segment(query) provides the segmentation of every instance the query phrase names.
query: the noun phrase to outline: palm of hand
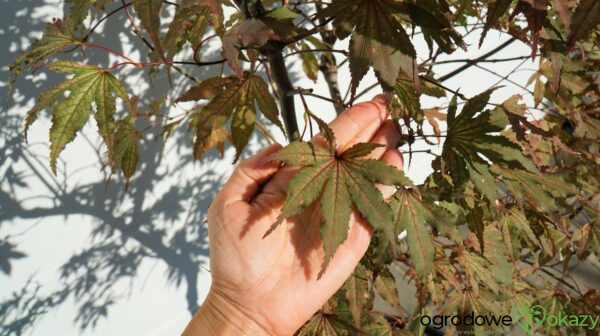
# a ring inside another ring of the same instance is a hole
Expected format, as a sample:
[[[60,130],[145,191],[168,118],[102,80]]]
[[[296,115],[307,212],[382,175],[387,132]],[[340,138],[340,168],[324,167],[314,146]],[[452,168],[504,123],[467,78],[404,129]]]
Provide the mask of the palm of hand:
[[[280,168],[267,158],[280,148],[275,144],[256,156],[242,162],[214,201],[209,210],[208,218],[211,259],[212,292],[235,304],[249,317],[264,328],[277,335],[290,335],[312,316],[345,281],[367,249],[372,232],[370,226],[354,211],[351,217],[348,238],[340,247],[330,262],[326,271],[321,274],[324,253],[320,239],[319,227],[321,220],[317,208],[313,206],[297,216],[286,220],[267,236],[262,238],[277,219],[284,201],[288,183],[297,170],[293,168]],[[371,153],[372,157],[381,159],[401,168],[403,158],[394,148],[399,136],[392,123],[384,121],[386,114],[382,101],[360,104],[343,113],[331,125],[341,149],[347,148],[358,142],[371,141],[385,145]],[[315,138],[313,142],[322,144],[322,139]]]

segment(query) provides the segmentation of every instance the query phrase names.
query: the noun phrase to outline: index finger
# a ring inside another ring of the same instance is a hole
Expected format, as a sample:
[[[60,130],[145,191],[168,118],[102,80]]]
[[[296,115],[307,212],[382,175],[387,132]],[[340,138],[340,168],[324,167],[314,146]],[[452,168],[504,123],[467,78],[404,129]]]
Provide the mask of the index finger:
[[[387,118],[388,114],[385,99],[383,95],[378,95],[370,101],[357,104],[348,109],[343,112],[329,124],[335,136],[338,149],[343,150],[359,142],[368,142],[375,134]],[[313,143],[325,146],[327,141],[320,135],[317,135],[311,140]]]

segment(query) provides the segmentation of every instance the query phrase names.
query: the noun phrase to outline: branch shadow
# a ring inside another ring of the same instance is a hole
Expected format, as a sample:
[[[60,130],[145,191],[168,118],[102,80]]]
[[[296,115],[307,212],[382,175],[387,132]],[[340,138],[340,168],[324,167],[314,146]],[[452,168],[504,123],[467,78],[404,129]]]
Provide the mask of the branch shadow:
[[[29,332],[44,315],[71,299],[77,304],[78,312],[75,322],[81,330],[93,328],[122,297],[116,290],[118,284],[130,282],[140,274],[140,266],[144,260],[158,260],[168,267],[164,278],[168,283],[185,288],[186,309],[192,314],[198,309],[198,275],[204,269],[209,251],[206,228],[204,220],[208,206],[224,181],[223,169],[214,169],[223,162],[215,150],[205,155],[200,170],[191,153],[192,135],[180,126],[166,143],[160,136],[161,128],[169,119],[160,117],[155,120],[137,119],[136,128],[144,131],[140,146],[140,164],[125,193],[123,179],[104,167],[105,150],[97,134],[86,138],[89,146],[82,160],[88,164],[75,170],[62,161],[58,177],[48,173],[48,148],[26,143],[22,133],[23,116],[40,92],[63,80],[64,76],[40,70],[41,75],[19,79],[5,109],[0,112],[0,177],[0,272],[10,276],[15,262],[27,258],[27,252],[20,249],[13,235],[5,233],[28,222],[42,223],[52,217],[61,215],[70,226],[82,215],[94,222],[89,237],[90,243],[63,263],[58,272],[61,288],[47,288],[35,273],[21,288],[0,297],[0,334],[19,335]],[[0,53],[3,65],[0,76],[0,96],[7,97],[8,66],[33,40],[31,32],[41,32],[50,18],[46,14],[57,2],[48,0],[28,1],[1,1],[0,44],[7,46]],[[179,93],[174,88],[187,89],[192,83],[186,77],[173,75],[173,89],[168,83],[164,69],[153,75],[155,79],[146,89],[139,75],[146,71],[123,67],[114,74],[121,79],[127,79],[127,87],[137,90],[138,106],[147,107],[166,93],[175,98]],[[90,41],[117,49],[142,50],[140,57],[146,59],[145,45],[129,30],[125,13],[113,15],[92,37]],[[116,61],[105,52],[78,49],[69,54],[60,54],[55,57],[104,66]],[[186,68],[194,77],[203,78],[218,74],[217,66],[212,68]],[[79,136],[70,146],[85,144],[86,140]],[[46,111],[40,115],[40,120],[48,120],[50,112]],[[120,6],[118,1],[108,5],[107,11]],[[157,115],[168,115],[168,106],[162,108]],[[87,137],[90,130],[85,127],[82,133]]]

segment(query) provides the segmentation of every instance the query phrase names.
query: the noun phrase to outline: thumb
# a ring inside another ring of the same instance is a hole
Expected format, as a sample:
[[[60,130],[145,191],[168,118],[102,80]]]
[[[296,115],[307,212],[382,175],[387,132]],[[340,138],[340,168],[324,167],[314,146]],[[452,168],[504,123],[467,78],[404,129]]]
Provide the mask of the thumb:
[[[229,179],[223,187],[221,191],[221,195],[226,203],[232,203],[238,201],[243,201],[247,202],[252,199],[262,184],[264,184],[279,168],[279,163],[271,161],[270,157],[280,149],[281,145],[277,143],[269,146],[261,151],[257,154],[240,162]]]

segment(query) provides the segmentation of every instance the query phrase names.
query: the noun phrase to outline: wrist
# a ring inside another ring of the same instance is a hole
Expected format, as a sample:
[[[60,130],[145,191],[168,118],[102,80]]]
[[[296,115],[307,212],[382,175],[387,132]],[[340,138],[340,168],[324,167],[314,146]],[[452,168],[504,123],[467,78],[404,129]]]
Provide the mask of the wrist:
[[[229,300],[215,292],[211,289],[207,297],[183,333],[184,336],[203,336],[207,335],[214,336],[274,336],[274,334],[260,324],[254,319],[242,308],[237,306]]]

